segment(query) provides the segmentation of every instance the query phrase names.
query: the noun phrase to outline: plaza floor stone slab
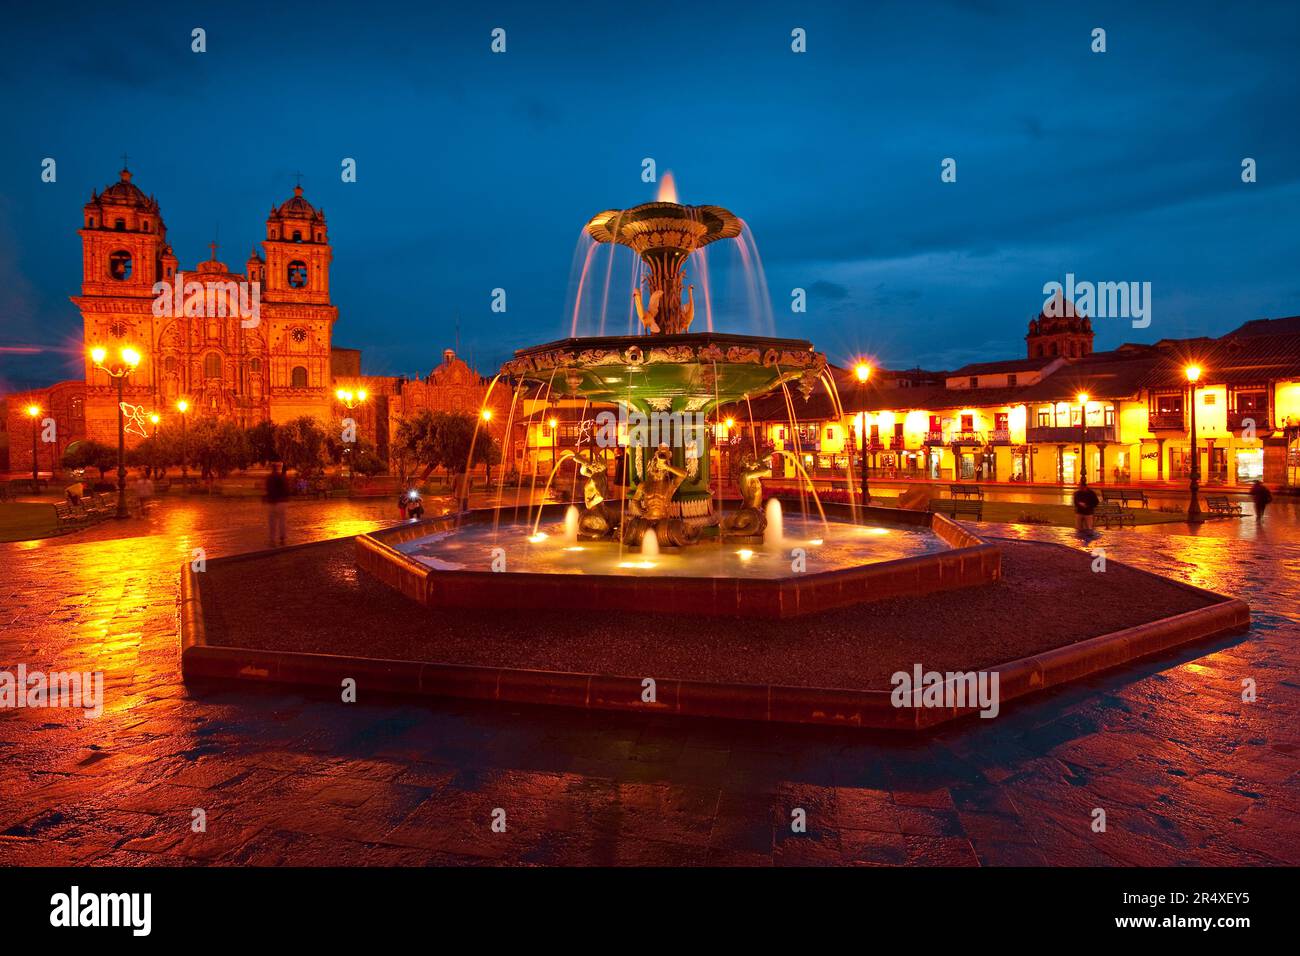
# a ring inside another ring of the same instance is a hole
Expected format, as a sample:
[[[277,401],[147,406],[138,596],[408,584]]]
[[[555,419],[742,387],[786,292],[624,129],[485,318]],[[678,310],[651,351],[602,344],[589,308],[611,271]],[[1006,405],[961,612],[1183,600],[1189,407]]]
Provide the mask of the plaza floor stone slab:
[[[262,548],[266,519],[257,501],[164,499],[147,519],[113,522],[55,540],[0,545],[0,668],[91,669],[105,672],[104,713],[95,719],[73,709],[0,710],[0,863],[11,865],[768,865],[1300,865],[1300,640],[1300,528],[1283,508],[1260,525],[1189,534],[1185,525],[1107,533],[1092,544],[1114,559],[1248,600],[1254,617],[1251,633],[1110,672],[1006,707],[995,721],[972,719],[906,742],[882,734],[444,701],[370,700],[347,705],[332,695],[231,687],[187,687],[181,682],[176,640],[178,568],[201,548],[208,558]],[[392,521],[388,501],[343,500],[290,505],[290,544],[360,533]],[[1081,544],[1060,528],[982,525],[984,533]],[[794,807],[807,811],[807,833],[790,830]],[[1092,812],[1106,809],[1106,832],[1093,832]],[[206,810],[206,831],[191,829],[195,809]],[[1242,700],[1244,678],[1256,683],[1256,701]],[[972,624],[971,641],[997,621]],[[495,810],[504,810],[504,832],[493,830]]]

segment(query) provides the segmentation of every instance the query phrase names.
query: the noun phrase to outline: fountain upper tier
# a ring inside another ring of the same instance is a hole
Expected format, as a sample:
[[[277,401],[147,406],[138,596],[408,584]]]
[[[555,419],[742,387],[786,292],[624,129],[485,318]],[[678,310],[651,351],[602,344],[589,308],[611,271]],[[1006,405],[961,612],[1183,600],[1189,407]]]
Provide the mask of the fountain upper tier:
[[[622,402],[649,410],[695,411],[712,409],[715,405],[761,395],[785,382],[796,382],[805,397],[810,394],[826,365],[826,358],[805,340],[713,333],[571,338],[515,351],[515,357],[502,368],[504,375],[553,383],[553,389],[599,402]]]
[[[634,250],[645,264],[648,300],[643,302],[639,288],[635,294],[637,310],[642,322],[651,332],[672,335],[687,332],[694,317],[693,286],[688,288],[686,300],[682,300],[682,268],[692,252],[716,240],[736,238],[741,234],[743,224],[733,213],[719,206],[694,206],[659,201],[642,204],[627,210],[607,210],[592,218],[584,228],[597,242],[622,244]]]

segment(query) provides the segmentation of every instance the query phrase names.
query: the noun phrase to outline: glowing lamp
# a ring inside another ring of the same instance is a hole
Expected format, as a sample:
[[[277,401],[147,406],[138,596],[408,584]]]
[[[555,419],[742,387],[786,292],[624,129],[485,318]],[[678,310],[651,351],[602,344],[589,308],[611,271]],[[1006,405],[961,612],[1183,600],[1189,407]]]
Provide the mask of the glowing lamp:
[[[107,353],[105,349],[101,347],[95,347],[90,353],[93,361],[98,365],[102,364],[106,357]]]
[[[183,414],[188,411],[189,403],[184,399],[177,401],[176,406],[179,411]]]
[[[725,420],[725,428],[729,430],[735,427],[735,419],[730,417]]]
[[[25,410],[28,415],[33,418],[38,417],[42,409],[37,405],[34,404],[27,406]]]
[[[160,415],[157,412],[151,413],[149,417],[151,422],[156,425],[160,422]]]
[[[140,363],[141,359],[140,353],[134,349],[129,347],[123,347],[120,352],[120,357],[127,366],[134,368]]]
[[[558,427],[558,422],[556,418],[551,418],[548,422],[548,426],[553,430]]]
[[[486,408],[481,411],[481,418],[485,421],[489,421],[492,419],[493,413],[491,409],[486,409]]]
[[[866,363],[859,363],[855,366],[854,373],[859,383],[863,383],[867,382],[871,373],[871,366]]]
[[[364,389],[362,389],[357,392],[357,399],[364,402],[367,398],[367,391]]]
[[[1199,379],[1202,371],[1200,367],[1195,365],[1190,365],[1185,370],[1185,374],[1188,381],[1195,384]]]
[[[1080,392],[1077,396],[1078,402],[1082,405],[1086,405],[1089,400],[1089,395],[1085,392]]]

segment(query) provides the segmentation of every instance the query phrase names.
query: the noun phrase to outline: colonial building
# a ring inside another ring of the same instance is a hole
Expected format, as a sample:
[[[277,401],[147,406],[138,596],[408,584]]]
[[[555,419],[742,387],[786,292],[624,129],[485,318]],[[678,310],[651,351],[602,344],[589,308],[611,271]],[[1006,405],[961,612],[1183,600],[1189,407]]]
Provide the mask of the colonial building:
[[[1252,321],[1217,339],[1168,339],[1149,345],[1127,344],[1109,352],[1092,352],[1092,327],[1086,317],[1055,318],[1041,315],[1030,324],[1026,358],[976,364],[948,373],[878,372],[862,386],[848,369],[836,372],[843,415],[826,395],[815,393],[807,402],[796,398],[794,421],[781,397],[769,396],[752,404],[754,425],[775,448],[797,452],[810,474],[843,478],[851,464],[856,474],[865,440],[870,474],[883,478],[1075,484],[1084,468],[1090,482],[1187,482],[1195,453],[1205,484],[1240,485],[1259,479],[1273,485],[1300,486],[1300,317]],[[1192,388],[1185,371],[1194,364],[1202,371],[1195,388],[1196,436],[1191,435]],[[750,409],[738,406],[721,413],[748,429]]]
[[[69,445],[86,437],[116,443],[119,400],[113,378],[96,368],[89,352],[98,347],[115,357],[123,347],[134,349],[142,359],[126,381],[123,401],[173,422],[183,399],[189,416],[216,416],[248,427],[266,419],[278,423],[309,415],[327,424],[353,418],[360,436],[387,458],[391,421],[420,408],[477,411],[488,386],[450,351],[441,366],[423,381],[362,376],[360,350],[335,348],[332,331],[339,312],[330,297],[331,246],[325,214],[306,199],[301,187],[267,214],[264,238],[250,253],[240,273],[219,260],[215,243],[207,260],[183,271],[169,241],[160,202],[137,186],[130,171],[123,168],[117,180],[85,203],[78,233],[82,247],[82,291],[72,299],[83,317],[85,377],[3,399],[10,472],[25,473],[32,467],[31,419],[24,410],[35,404],[56,424],[54,442],[37,442],[38,469],[53,471]],[[367,397],[350,407],[337,397],[340,388]]]
[[[310,204],[297,186],[292,197],[270,210],[260,251],[252,251],[241,274],[217,259],[214,243],[211,258],[185,274],[168,242],[159,202],[136,186],[125,168],[117,181],[84,206],[82,293],[73,299],[83,316],[86,349],[102,346],[112,354],[123,345],[133,347],[144,357],[127,384],[126,400],[152,408],[171,408],[184,397],[195,414],[211,414],[247,425],[266,419],[279,423],[305,414],[324,419],[331,411],[332,382],[330,361],[332,328],[338,314],[329,297],[330,244],[324,215]],[[116,435],[117,402],[111,379],[86,356],[86,435],[107,440]]]

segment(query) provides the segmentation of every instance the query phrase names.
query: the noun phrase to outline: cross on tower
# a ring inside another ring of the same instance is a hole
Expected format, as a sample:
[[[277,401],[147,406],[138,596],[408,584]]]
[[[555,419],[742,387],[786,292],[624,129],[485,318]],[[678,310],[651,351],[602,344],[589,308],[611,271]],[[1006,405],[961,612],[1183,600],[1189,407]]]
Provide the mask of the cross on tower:
[[[128,155],[125,153],[123,153],[123,167],[124,169],[128,168]]]
[[[302,174],[299,172],[295,172],[295,185],[301,187],[301,182]]]

